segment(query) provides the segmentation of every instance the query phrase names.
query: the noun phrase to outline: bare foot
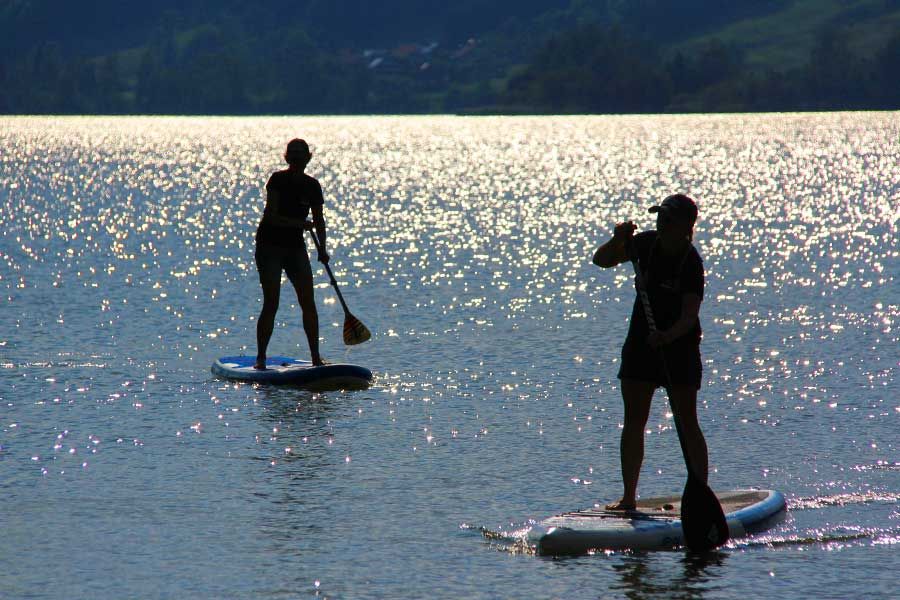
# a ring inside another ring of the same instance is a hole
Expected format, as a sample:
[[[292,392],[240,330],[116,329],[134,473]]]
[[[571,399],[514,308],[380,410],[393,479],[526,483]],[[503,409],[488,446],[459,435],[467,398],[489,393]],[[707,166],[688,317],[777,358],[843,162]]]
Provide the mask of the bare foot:
[[[256,370],[266,370],[266,362],[265,358],[261,359],[258,358],[255,363],[253,367]]]
[[[636,508],[636,503],[633,501],[627,501],[623,499],[618,502],[606,505],[605,509],[612,511],[634,511]]]
[[[313,366],[323,366],[327,364],[321,357],[315,357],[317,358],[313,358],[311,362],[312,362]]]

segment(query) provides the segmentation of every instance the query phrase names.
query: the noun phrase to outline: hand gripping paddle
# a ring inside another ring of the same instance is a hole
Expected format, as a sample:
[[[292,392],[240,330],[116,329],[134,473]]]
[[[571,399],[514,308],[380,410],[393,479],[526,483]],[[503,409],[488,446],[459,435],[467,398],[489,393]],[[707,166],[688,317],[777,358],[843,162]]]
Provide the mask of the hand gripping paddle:
[[[664,350],[660,347],[660,356],[675,425],[688,473],[687,481],[681,498],[681,518],[683,535],[686,546],[693,552],[705,552],[722,545],[729,539],[728,527],[721,504],[709,486],[695,473],[690,461],[681,426],[679,416],[671,399],[671,377],[666,363]],[[627,241],[627,252],[634,269],[637,289],[646,317],[650,333],[657,331],[647,290],[631,238]]]
[[[346,345],[354,345],[362,343],[370,339],[371,334],[367,327],[358,319],[351,314],[343,297],[338,287],[336,280],[328,263],[323,263],[330,279],[330,282],[334,289],[345,313],[345,319],[343,329],[343,340]],[[319,241],[314,231],[309,231],[315,244],[317,251],[321,253],[322,251]]]

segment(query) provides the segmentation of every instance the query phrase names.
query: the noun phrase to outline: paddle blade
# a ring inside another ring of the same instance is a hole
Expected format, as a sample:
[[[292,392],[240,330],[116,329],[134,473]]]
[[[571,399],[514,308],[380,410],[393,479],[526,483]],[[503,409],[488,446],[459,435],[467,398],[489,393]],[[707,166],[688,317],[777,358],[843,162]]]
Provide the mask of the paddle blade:
[[[729,539],[729,531],[723,510],[719,501],[709,486],[690,474],[682,496],[681,509],[681,517],[684,541],[687,547],[694,552],[705,552],[722,545]]]
[[[365,325],[350,313],[346,313],[343,331],[343,340],[346,345],[354,345],[362,343],[370,339],[371,333]]]

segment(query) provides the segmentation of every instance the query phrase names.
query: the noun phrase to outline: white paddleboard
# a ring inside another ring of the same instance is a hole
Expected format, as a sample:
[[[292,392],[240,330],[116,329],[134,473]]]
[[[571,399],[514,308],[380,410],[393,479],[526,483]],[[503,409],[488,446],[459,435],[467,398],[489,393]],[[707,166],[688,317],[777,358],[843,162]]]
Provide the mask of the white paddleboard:
[[[647,550],[672,548],[683,545],[680,511],[681,496],[666,496],[639,500],[635,511],[610,511],[599,505],[588,509],[566,513],[545,519],[532,526],[525,534],[525,541],[540,554],[551,555],[583,554],[592,550],[613,549],[630,549]],[[722,504],[731,537],[737,538],[766,529],[782,518],[786,507],[785,497],[779,492],[770,490],[733,490],[716,494]]]
[[[367,386],[373,379],[370,369],[357,365],[336,363],[316,367],[309,361],[281,356],[268,357],[265,370],[254,369],[255,358],[250,356],[232,356],[217,359],[212,365],[211,370],[217,376],[240,381],[274,384],[288,384],[331,388],[350,387],[355,388]]]

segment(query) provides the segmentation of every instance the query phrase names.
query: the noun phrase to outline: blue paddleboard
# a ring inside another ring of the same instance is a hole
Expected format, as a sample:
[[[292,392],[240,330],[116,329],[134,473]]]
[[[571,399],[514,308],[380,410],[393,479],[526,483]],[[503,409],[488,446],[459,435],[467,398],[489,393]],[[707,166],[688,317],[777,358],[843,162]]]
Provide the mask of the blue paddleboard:
[[[217,359],[212,365],[211,370],[217,376],[240,381],[273,384],[287,384],[338,388],[343,387],[365,387],[374,379],[370,370],[362,366],[350,364],[327,364],[323,366],[314,366],[311,362],[283,356],[273,356],[267,358],[265,371],[254,369],[255,357],[247,356],[231,356]]]
[[[671,548],[683,545],[682,530],[680,518],[680,496],[639,499],[635,511],[610,511],[597,504],[591,508],[550,517],[535,524],[524,532],[525,541],[540,554],[553,555],[583,554],[592,550],[613,549],[634,549],[647,550]],[[778,491],[750,489],[716,492],[723,508],[731,537],[738,538],[764,530],[782,519],[786,507],[785,497]]]

